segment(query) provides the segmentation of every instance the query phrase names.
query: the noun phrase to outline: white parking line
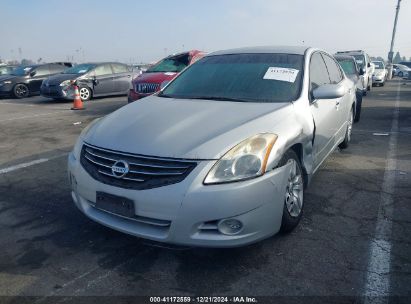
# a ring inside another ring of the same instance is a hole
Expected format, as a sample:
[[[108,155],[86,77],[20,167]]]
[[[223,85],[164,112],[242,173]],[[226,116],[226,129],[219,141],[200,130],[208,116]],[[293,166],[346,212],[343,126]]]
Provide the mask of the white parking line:
[[[65,153],[49,158],[42,158],[28,162],[19,164],[12,166],[6,168],[0,169],[0,175],[3,174],[4,174],[21,169],[25,168],[42,163],[61,157],[68,155]]]
[[[390,137],[386,163],[381,191],[377,222],[374,238],[371,244],[365,289],[364,294],[367,297],[364,303],[388,303],[390,292],[390,273],[391,251],[392,246],[390,242],[392,226],[393,202],[393,189],[395,185],[395,181],[396,167],[397,163],[395,158],[396,156],[398,136],[398,123],[400,104],[400,83],[398,83],[396,99],[391,128],[391,137]]]

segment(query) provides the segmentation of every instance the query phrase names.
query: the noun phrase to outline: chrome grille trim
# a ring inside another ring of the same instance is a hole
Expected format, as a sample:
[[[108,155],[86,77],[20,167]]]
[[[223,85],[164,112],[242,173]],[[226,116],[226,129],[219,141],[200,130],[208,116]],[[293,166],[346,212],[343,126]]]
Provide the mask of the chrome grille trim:
[[[134,154],[110,150],[84,143],[81,153],[80,161],[84,169],[95,179],[103,183],[128,189],[135,189],[140,190],[154,188],[181,182],[197,165],[196,161],[180,159],[155,157]],[[122,161],[128,163],[128,170],[122,177],[111,169],[117,161]]]
[[[155,83],[136,83],[135,87],[135,91],[139,93],[148,94],[156,92],[159,89],[160,85],[161,84]]]

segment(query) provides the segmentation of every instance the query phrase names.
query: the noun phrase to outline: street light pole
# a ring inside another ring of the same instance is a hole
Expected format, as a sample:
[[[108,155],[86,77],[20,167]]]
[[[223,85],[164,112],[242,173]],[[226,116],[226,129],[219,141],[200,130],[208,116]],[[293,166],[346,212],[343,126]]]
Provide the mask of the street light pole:
[[[395,37],[397,24],[399,11],[400,9],[400,4],[401,0],[398,0],[398,1],[396,9],[396,13],[395,17],[393,30],[390,48],[390,50],[388,54],[388,59],[390,66],[389,65],[388,76],[390,80],[392,76],[392,68],[393,54],[393,50]]]

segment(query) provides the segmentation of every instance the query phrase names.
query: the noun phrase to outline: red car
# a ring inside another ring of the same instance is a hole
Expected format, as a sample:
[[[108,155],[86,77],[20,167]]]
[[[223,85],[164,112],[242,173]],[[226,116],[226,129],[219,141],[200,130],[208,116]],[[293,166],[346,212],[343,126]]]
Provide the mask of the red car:
[[[129,91],[128,96],[128,101],[129,103],[150,95],[160,90],[162,83],[166,84],[177,76],[183,69],[192,64],[204,56],[206,53],[198,50],[193,50],[169,56],[163,59],[153,66],[151,67],[144,73],[132,80],[132,87]]]

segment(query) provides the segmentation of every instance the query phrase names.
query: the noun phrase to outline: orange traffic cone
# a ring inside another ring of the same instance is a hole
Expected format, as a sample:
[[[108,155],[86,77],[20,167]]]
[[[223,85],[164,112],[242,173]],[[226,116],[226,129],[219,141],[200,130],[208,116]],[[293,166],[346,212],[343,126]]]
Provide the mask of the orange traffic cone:
[[[80,97],[79,90],[77,85],[74,85],[74,95],[73,108],[72,106],[71,110],[84,110],[83,103]]]

